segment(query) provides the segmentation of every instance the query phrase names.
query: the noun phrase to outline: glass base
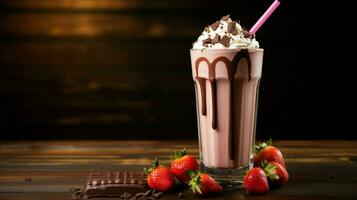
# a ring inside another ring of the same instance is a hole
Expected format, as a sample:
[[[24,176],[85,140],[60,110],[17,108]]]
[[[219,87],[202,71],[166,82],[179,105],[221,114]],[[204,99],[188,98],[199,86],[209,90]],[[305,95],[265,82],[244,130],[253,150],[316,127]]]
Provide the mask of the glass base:
[[[211,176],[217,181],[219,182],[224,189],[225,190],[234,190],[243,189],[243,178],[246,173],[251,167],[250,165],[244,166],[245,167],[233,168],[226,168],[228,169],[222,168],[217,168],[209,167],[204,165],[203,162],[200,162],[200,170],[205,172]]]

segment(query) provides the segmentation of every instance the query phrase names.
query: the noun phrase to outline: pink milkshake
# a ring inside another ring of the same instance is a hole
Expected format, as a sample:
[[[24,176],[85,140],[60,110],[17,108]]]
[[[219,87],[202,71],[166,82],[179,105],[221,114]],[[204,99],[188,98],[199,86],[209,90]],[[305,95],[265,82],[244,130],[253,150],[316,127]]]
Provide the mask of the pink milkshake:
[[[195,81],[198,106],[198,111],[203,163],[206,167],[221,168],[231,168],[244,167],[250,165],[253,153],[255,125],[257,98],[259,83],[261,77],[263,50],[259,49],[250,50],[244,49],[225,49],[217,50],[208,49],[204,50],[191,50],[192,67],[193,77]]]
[[[192,70],[193,78],[195,83],[199,139],[200,149],[200,164],[202,169],[209,173],[224,185],[229,188],[240,187],[242,177],[245,171],[253,166],[253,160],[255,137],[256,118],[259,84],[262,72],[263,50],[259,46],[253,35],[242,29],[239,23],[230,19],[229,16],[224,16],[221,20],[207,26],[190,51],[191,55]]]

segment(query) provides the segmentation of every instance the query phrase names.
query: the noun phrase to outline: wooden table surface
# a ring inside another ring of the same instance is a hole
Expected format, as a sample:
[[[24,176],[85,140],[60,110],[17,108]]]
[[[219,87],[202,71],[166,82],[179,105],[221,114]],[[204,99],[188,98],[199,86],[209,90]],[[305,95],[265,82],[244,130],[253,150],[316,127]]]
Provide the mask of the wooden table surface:
[[[148,165],[155,156],[162,159],[168,159],[171,152],[186,147],[190,153],[197,155],[197,141],[34,141],[12,142],[0,141],[0,200],[30,199],[43,200],[56,200],[71,199],[70,188],[82,187],[89,172],[98,171],[139,170]],[[219,196],[208,199],[297,199],[301,200],[308,199],[357,199],[357,141],[277,141],[273,144],[281,149],[286,158],[287,166],[290,176],[290,181],[280,189],[274,190],[266,195],[248,195],[242,190],[227,192]],[[162,199],[178,199],[177,193],[163,195]],[[207,199],[190,195],[189,191],[185,191],[186,199]],[[26,177],[31,178],[31,181],[25,181]]]

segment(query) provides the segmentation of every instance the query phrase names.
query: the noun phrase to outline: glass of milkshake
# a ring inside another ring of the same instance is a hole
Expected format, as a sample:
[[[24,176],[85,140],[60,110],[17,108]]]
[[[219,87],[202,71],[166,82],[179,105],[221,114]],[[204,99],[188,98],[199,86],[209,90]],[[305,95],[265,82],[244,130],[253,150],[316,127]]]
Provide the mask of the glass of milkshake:
[[[259,48],[259,43],[255,40],[254,35],[243,29],[239,22],[232,20],[228,15],[206,27],[195,43],[190,51],[192,68],[192,73],[195,86],[198,126],[200,163],[201,170],[205,171],[211,175],[223,185],[227,189],[236,189],[242,187],[242,180],[245,172],[253,166],[256,122],[259,87],[262,71],[263,53],[263,49]]]

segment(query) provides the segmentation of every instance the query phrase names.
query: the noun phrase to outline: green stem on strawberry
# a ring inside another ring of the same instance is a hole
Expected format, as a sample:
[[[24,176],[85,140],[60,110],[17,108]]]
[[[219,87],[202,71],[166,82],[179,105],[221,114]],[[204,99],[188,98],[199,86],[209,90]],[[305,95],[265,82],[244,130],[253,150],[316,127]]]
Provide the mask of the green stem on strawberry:
[[[218,193],[222,192],[223,189],[221,185],[217,182],[209,175],[205,173],[203,173],[199,171],[195,171],[195,172],[192,171],[188,173],[191,179],[189,182],[189,186],[193,192],[193,193],[198,194],[204,196],[209,194]]]
[[[152,162],[152,164],[153,162],[152,167],[148,168],[144,168],[144,173],[147,175],[149,175],[152,170],[156,168],[160,165],[158,158],[154,158],[156,159]]]
[[[179,151],[174,151],[174,153],[170,155],[170,159],[173,160],[178,159],[186,155],[187,155],[186,148],[183,149]]]
[[[198,175],[199,172],[197,171],[187,170],[186,174],[188,175],[190,179],[192,179],[197,175]]]
[[[271,180],[277,180],[280,178],[277,174],[276,175],[274,171],[276,167],[273,164],[269,163],[265,160],[264,159],[261,163],[261,167],[264,171],[267,177]]]
[[[264,142],[259,144],[260,145],[255,145],[255,153],[259,153],[261,151],[266,147],[268,146],[272,146],[272,138],[270,138],[270,139]]]
[[[169,167],[170,165],[168,162],[164,161],[162,161],[160,165],[165,167]]]
[[[200,186],[201,178],[199,175],[200,172],[196,171],[189,170],[188,169],[187,174],[190,178],[189,186],[194,193],[196,193],[196,191],[200,193],[201,195],[202,193]]]

